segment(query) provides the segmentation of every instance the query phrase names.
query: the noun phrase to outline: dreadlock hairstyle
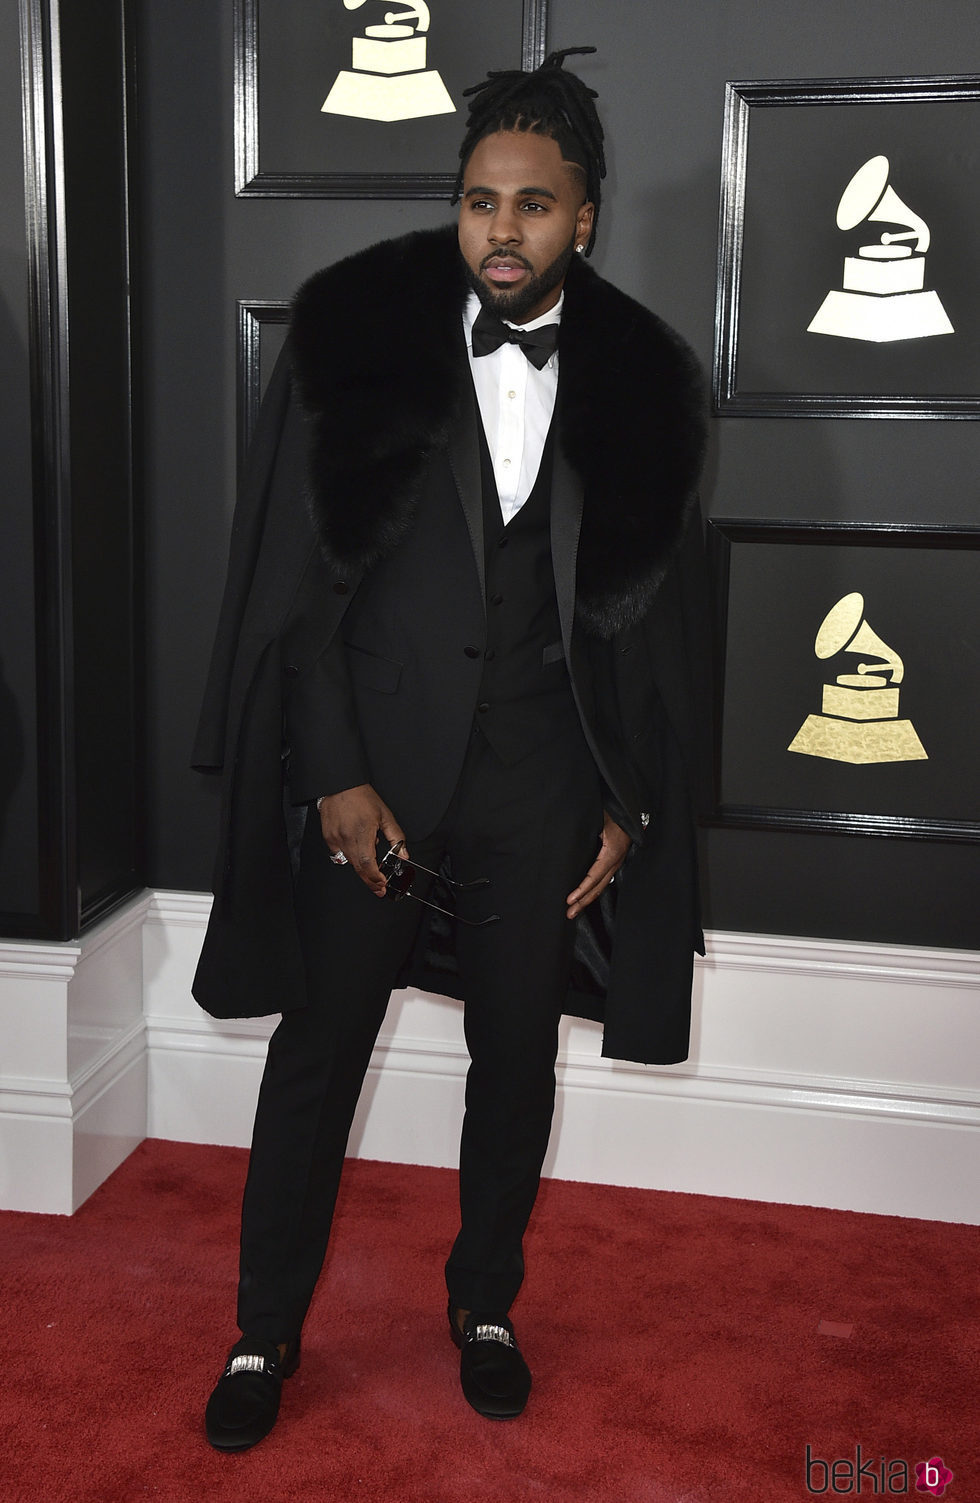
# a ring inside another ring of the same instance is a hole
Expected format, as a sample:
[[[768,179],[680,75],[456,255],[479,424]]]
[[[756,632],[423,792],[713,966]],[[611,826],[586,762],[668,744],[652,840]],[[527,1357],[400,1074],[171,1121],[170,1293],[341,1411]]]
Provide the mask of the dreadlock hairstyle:
[[[565,160],[577,163],[585,173],[586,199],[594,204],[592,231],[584,254],[590,255],[595,242],[601,199],[600,181],[606,174],[602,128],[593,100],[599,96],[576,76],[563,70],[566,56],[595,53],[595,46],[569,48],[551,53],[536,71],[491,71],[484,81],[464,91],[464,97],[474,96],[469,108],[467,131],[460,148],[460,162],[452,202],[457,203],[461,195],[466,162],[481,139],[498,131],[527,130],[556,139]]]

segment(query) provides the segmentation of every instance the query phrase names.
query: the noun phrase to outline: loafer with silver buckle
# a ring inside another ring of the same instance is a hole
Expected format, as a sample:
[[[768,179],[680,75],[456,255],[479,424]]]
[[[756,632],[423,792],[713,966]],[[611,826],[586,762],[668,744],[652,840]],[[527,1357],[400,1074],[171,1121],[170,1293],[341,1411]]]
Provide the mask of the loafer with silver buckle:
[[[244,1336],[231,1350],[223,1373],[210,1396],[205,1413],[205,1425],[208,1442],[218,1450],[237,1451],[247,1449],[260,1441],[272,1430],[278,1415],[283,1379],[292,1375],[300,1364],[300,1338],[287,1343],[285,1355],[281,1359],[277,1344]]]
[[[468,1313],[461,1332],[457,1322],[457,1309],[450,1303],[448,1315],[452,1337],[460,1352],[460,1377],[463,1394],[472,1407],[484,1417],[503,1419],[517,1416],[524,1410],[531,1388],[531,1374],[517,1345],[512,1324],[507,1315],[476,1312]]]

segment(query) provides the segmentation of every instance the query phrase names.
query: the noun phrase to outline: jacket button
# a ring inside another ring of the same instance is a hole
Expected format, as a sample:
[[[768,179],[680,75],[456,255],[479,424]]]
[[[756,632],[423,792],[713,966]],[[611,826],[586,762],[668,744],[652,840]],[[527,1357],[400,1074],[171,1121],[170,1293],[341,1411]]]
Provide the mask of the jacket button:
[[[480,655],[480,650],[477,646],[466,645],[463,650],[466,657],[472,659],[478,658]]]
[[[298,676],[299,670],[297,665],[293,664],[290,664],[285,667],[285,675],[292,678]]]
[[[645,829],[649,826],[651,817],[649,811],[641,811],[640,816],[640,826]]]
[[[508,542],[508,537],[505,535],[499,539],[497,547],[501,548],[507,546]]]
[[[493,595],[491,598],[491,603],[496,606],[500,605],[503,601],[503,595],[498,593]]]
[[[484,656],[486,662],[493,661],[496,655],[495,650],[491,648],[487,650]]]
[[[343,596],[349,593],[349,584],[345,581],[339,581],[334,583],[333,588],[334,593]]]
[[[485,713],[489,711],[491,707],[488,702],[482,702],[478,704],[477,708],[480,713]]]

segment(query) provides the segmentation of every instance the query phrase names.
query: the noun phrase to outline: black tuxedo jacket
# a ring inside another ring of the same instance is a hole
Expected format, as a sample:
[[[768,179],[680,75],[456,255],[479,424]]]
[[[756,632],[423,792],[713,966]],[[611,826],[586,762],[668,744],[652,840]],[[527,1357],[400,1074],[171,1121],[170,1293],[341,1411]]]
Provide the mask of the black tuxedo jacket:
[[[318,555],[286,626],[288,690],[285,707],[290,799],[297,804],[362,783],[374,783],[412,840],[429,832],[447,806],[466,753],[483,655],[463,644],[481,643],[486,631],[485,539],[476,406],[475,401],[463,404],[450,429],[447,453],[436,455],[428,467],[414,527],[391,557],[382,558],[346,598],[344,622],[324,648],[322,602],[329,597]],[[574,618],[574,564],[581,514],[580,488],[565,462],[549,465],[552,559],[563,652],[581,722],[606,788],[606,807],[635,840],[641,840],[652,794],[642,788],[621,741],[617,715],[604,703],[600,687],[613,681],[610,643],[588,644]],[[460,334],[460,360],[466,360]]]
[[[416,524],[420,497],[437,464],[449,459],[477,571],[482,568],[481,484],[472,389],[460,334],[465,287],[452,230],[411,235],[370,249],[315,276],[296,296],[290,340],[265,401],[233,530],[229,576],[194,757],[195,765],[224,771],[224,796],[215,903],[194,994],[216,1016],[248,1016],[306,1003],[293,914],[282,774],[284,716],[320,716],[332,705],[321,736],[352,759],[336,787],[359,781],[356,723],[343,656],[331,647],[361,581],[391,557]],[[603,1053],[648,1062],[670,1063],[686,1056],[693,951],[700,946],[692,793],[706,754],[707,618],[695,489],[704,441],[701,380],[691,351],[662,322],[576,261],[569,270],[562,326],[557,440],[552,490],[552,552],[564,647],[584,724],[619,817],[636,843],[617,884],[579,920],[578,961],[568,1010],[605,1019]],[[422,951],[408,981],[457,995],[443,959],[431,970]],[[313,798],[319,769],[293,767],[295,792]]]

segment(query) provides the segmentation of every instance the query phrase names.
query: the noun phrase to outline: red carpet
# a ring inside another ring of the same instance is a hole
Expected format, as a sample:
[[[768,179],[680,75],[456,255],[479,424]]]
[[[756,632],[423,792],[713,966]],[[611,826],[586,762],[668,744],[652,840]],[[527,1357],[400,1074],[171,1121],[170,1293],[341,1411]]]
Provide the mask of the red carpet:
[[[528,1279],[513,1314],[536,1380],[527,1414],[515,1422],[486,1422],[469,1410],[457,1389],[455,1352],[445,1327],[442,1263],[455,1229],[455,1174],[445,1170],[349,1162],[330,1262],[306,1328],[302,1368],[285,1386],[280,1424],[260,1447],[239,1456],[213,1453],[202,1437],[203,1404],[232,1341],[238,1205],[246,1162],[244,1151],[155,1142],[146,1142],[73,1218],[0,1213],[0,1269],[5,1331],[0,1427],[0,1503],[92,1503],[361,1500],[367,1503],[534,1503],[538,1499],[662,1503],[853,1496],[871,1496],[931,1498],[915,1486],[915,1463],[940,1456],[955,1476],[942,1495],[951,1503],[978,1503],[980,1491],[976,1436],[980,1347],[976,1227],[552,1181],[543,1188],[528,1240]]]

